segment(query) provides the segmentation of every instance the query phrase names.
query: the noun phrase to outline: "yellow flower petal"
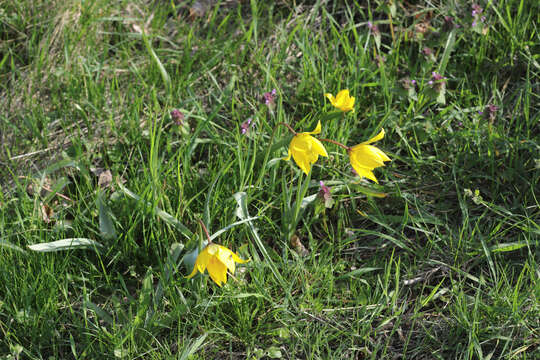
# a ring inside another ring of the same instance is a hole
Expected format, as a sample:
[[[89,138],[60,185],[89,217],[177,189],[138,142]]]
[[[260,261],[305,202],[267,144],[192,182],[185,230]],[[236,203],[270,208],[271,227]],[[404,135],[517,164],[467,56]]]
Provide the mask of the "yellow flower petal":
[[[349,91],[348,89],[344,89],[344,90],[339,91],[337,95],[336,96],[336,101],[341,104],[345,103],[349,97]]]
[[[224,264],[231,273],[234,273],[235,269],[235,265],[232,251],[222,246],[221,246],[218,254],[217,257],[220,262]]]
[[[192,278],[196,273],[198,271],[203,274],[212,256],[209,251],[213,251],[212,245],[213,246],[215,245],[211,244],[210,245],[204,248],[199,254],[196,259],[193,270],[191,274],[186,277],[188,278]]]
[[[377,183],[378,183],[378,181],[371,170],[353,165],[353,167],[358,174],[359,176],[368,178],[369,179]]]
[[[233,258],[234,261],[238,263],[246,263],[250,261],[249,259],[245,260],[241,259],[237,254],[233,252],[232,254]]]
[[[328,155],[322,143],[317,139],[312,137],[311,139],[312,141],[312,150],[319,155],[326,157],[328,157]]]
[[[215,257],[212,257],[208,265],[208,272],[211,278],[217,285],[221,287],[222,283],[226,283],[227,281],[227,273],[226,275],[227,270],[226,266]]]
[[[313,131],[305,133],[303,134],[317,134],[321,133],[322,129],[321,131],[321,124],[320,120],[319,120],[316,127]]]
[[[303,171],[306,175],[308,174],[311,169],[311,164],[306,153],[302,152],[295,152],[297,153],[293,153],[293,157],[296,163]]]
[[[187,279],[191,279],[194,275],[195,276],[198,270],[198,268],[199,267],[195,266],[194,265],[193,270],[188,276],[186,276]]]
[[[383,162],[390,161],[392,160],[382,151],[376,147],[374,146],[368,145],[366,145],[370,147],[371,151],[379,157]]]
[[[360,177],[365,177],[378,183],[372,171],[374,169],[385,165],[384,162],[391,160],[385,153],[376,147],[369,144],[384,138],[385,133],[383,128],[379,133],[379,134],[367,141],[352,147],[349,152],[350,162],[353,167]]]
[[[292,155],[290,147],[289,148],[287,157],[283,158],[282,159],[282,160],[286,160],[286,161],[290,160]]]
[[[385,132],[384,129],[380,129],[382,130],[375,136],[367,141],[362,143],[363,144],[370,144],[377,141],[381,140],[385,136]]]
[[[306,132],[300,133],[294,136],[290,143],[288,151],[288,156],[283,160],[290,160],[291,156],[304,173],[308,174],[311,169],[312,164],[317,161],[319,155],[327,157],[328,155],[324,147],[320,141],[309,134],[317,134],[321,132],[321,124],[319,120],[316,127],[312,132]]]
[[[350,153],[351,161],[358,164],[358,166],[370,169],[373,169],[377,167],[384,166],[384,163],[380,156],[381,151],[375,147],[370,145],[357,145],[351,149],[351,155]]]

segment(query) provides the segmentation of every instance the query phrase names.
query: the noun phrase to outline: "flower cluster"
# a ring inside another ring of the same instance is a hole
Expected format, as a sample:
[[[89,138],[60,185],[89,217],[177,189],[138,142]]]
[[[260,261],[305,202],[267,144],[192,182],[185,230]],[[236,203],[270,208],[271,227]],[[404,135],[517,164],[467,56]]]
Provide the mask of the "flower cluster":
[[[253,119],[250,116],[245,122],[241,124],[241,133],[244,134],[248,133],[249,131],[254,125]]]
[[[311,171],[313,164],[317,162],[320,156],[328,158],[328,154],[322,142],[328,142],[341,147],[347,151],[350,163],[355,173],[360,176],[378,182],[373,172],[375,168],[384,166],[386,161],[392,161],[384,152],[371,144],[382,139],[385,134],[383,129],[375,136],[365,142],[349,147],[331,139],[319,139],[314,136],[322,132],[321,120],[312,131],[298,133],[286,123],[278,123],[289,129],[294,135],[289,145],[288,154],[283,160],[293,160],[307,176]],[[212,243],[203,223],[201,224],[206,233],[209,243],[197,256],[193,269],[187,278],[192,278],[198,273],[203,273],[207,271],[211,279],[219,286],[227,283],[227,271],[232,275],[235,271],[236,263],[244,263],[248,261],[243,259],[226,247]],[[349,89],[338,91],[335,97],[329,93],[325,94],[333,106],[344,112],[354,111],[355,98],[350,96]],[[320,186],[319,197],[326,208],[331,208],[334,202],[331,193],[331,189],[321,181]],[[241,126],[241,134],[247,134],[254,124],[253,119],[249,117]],[[270,107],[274,104],[275,90],[264,94],[265,104]],[[173,117],[177,118],[178,114],[174,112]]]
[[[482,23],[486,22],[486,18],[483,14],[483,9],[480,5],[476,4],[473,4],[471,14],[473,18],[473,21],[471,25],[474,29],[478,23],[478,19]]]
[[[439,91],[443,90],[446,82],[447,78],[443,76],[435,71],[433,71],[432,74],[431,79],[427,83],[437,91]]]
[[[385,165],[384,162],[391,161],[389,157],[377,147],[370,145],[372,143],[382,139],[386,133],[382,129],[378,135],[364,142],[352,147],[348,147],[333,140],[327,139],[318,139],[312,136],[321,133],[321,124],[320,120],[313,131],[309,132],[296,133],[292,128],[288,128],[295,134],[289,145],[288,156],[283,160],[290,160],[291,156],[306,175],[310,172],[312,164],[316,162],[320,156],[328,157],[328,154],[321,141],[329,142],[339,146],[347,150],[350,162],[353,168],[359,176],[367,178],[375,182],[378,182],[373,173],[374,169]],[[354,98],[349,96],[349,90],[341,90],[335,98],[330,94],[325,94],[333,105],[343,111],[348,111],[353,110]]]

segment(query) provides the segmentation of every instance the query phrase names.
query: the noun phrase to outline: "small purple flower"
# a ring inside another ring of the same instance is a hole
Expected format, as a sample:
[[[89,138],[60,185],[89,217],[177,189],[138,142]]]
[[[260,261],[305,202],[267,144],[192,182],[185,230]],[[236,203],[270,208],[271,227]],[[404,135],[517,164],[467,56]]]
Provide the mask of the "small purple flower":
[[[481,21],[483,24],[486,20],[486,17],[484,16],[481,17]]]
[[[176,109],[173,109],[170,113],[171,118],[172,118],[176,125],[182,125],[184,118],[185,120],[185,116],[180,110]]]
[[[429,56],[433,55],[434,53],[434,52],[431,48],[427,47],[424,47],[422,51],[424,55]]]
[[[447,78],[443,76],[435,71],[433,71],[432,74],[431,78],[428,82],[429,85],[433,87],[438,91],[440,91],[444,89]]]
[[[480,115],[483,115],[483,112],[482,111],[478,111],[479,116]]]
[[[246,120],[246,121],[241,124],[241,133],[244,134],[245,134],[253,127],[254,123],[252,125],[252,119],[251,117]]]
[[[449,16],[444,16],[444,26],[447,28],[451,28],[455,26],[454,20],[453,17]]]
[[[266,92],[263,94],[264,100],[266,105],[271,106],[273,106],[275,103],[275,97],[277,93],[276,89],[274,89],[270,92]]]
[[[432,80],[437,81],[444,80],[447,79],[438,73],[434,71],[432,73]]]
[[[320,189],[318,195],[324,202],[326,208],[330,208],[333,206],[334,200],[332,199],[331,190],[328,186],[325,185],[323,181],[320,181]]]
[[[489,113],[494,113],[498,111],[499,107],[495,105],[491,104],[489,104],[487,108],[488,108]]]
[[[480,5],[476,4],[473,4],[472,6],[473,10],[472,12],[472,16],[476,16],[475,15],[483,13],[483,9]]]
[[[370,30],[374,33],[379,33],[379,29],[378,29],[377,25],[374,24],[370,21],[368,21],[367,25]]]
[[[484,112],[486,117],[493,121],[495,120],[499,107],[493,104],[488,104]]]
[[[476,20],[474,20],[471,25],[472,27],[476,27],[476,23],[477,25]]]
[[[323,181],[321,179],[320,184],[320,189],[321,187],[320,192],[321,192],[325,195],[326,195],[330,194],[331,190],[329,187],[325,185]]]

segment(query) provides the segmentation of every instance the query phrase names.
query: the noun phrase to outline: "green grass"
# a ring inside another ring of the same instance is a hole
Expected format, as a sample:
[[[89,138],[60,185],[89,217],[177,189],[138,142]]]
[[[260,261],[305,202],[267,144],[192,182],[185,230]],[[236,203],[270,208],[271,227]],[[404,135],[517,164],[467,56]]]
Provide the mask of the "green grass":
[[[540,209],[538,200],[540,169],[540,64],[539,5],[533,0],[481,2],[485,19],[472,28],[472,6],[466,1],[404,3],[343,1],[231,1],[171,2],[170,1],[0,1],[0,291],[0,359],[98,358],[201,359],[287,358],[292,359],[538,359],[540,355]],[[321,119],[324,136],[352,146],[366,140],[384,128],[387,136],[377,144],[393,161],[375,171],[379,184],[354,177],[344,150],[325,142],[330,158],[320,158],[307,179],[293,162],[283,162],[291,136],[278,122],[286,122],[298,131],[311,131]],[[242,220],[213,240],[251,259],[220,289],[206,275],[187,281],[184,261],[203,237],[199,219],[214,233]],[[348,88],[356,99],[354,114],[338,115],[323,94]],[[72,238],[88,239],[85,247],[40,253],[28,246]],[[315,199],[321,179],[331,187],[335,205],[327,210]],[[276,106],[271,112],[262,100],[263,93],[277,88]],[[443,92],[429,84],[433,70],[447,78]],[[179,108],[186,115],[183,127],[176,125],[168,113]],[[108,187],[99,186],[99,173],[110,169],[113,180]],[[250,116],[255,124],[248,136],[241,134],[240,127]],[[310,252],[304,255],[289,241],[294,235]],[[366,26],[369,20],[379,27],[380,39]],[[444,16],[452,16],[458,27],[446,24]],[[202,9],[202,16],[190,16],[190,9]],[[499,107],[491,115],[487,105]]]

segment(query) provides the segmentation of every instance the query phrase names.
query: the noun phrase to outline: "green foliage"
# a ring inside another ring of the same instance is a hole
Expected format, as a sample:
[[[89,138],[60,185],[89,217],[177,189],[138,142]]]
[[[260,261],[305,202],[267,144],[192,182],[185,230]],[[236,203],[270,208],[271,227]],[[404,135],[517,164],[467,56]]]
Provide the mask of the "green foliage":
[[[357,2],[345,1],[266,2],[250,1],[24,1],[0,5],[0,297],[0,358],[174,358],[189,359],[336,358],[537,359],[540,355],[539,209],[538,188],[540,173],[539,3],[528,0],[481,1],[482,13],[473,15],[470,3],[462,1],[428,3],[388,1]],[[386,137],[377,144],[393,161],[375,171],[379,185],[353,175],[345,152],[325,142],[330,157],[318,159],[308,178],[291,162],[282,161],[291,138],[279,121],[308,132],[321,119],[323,136],[353,146],[386,129]],[[220,289],[201,275],[187,281],[189,257],[201,241],[199,218],[216,241],[251,259]],[[354,113],[337,114],[322,94],[348,88],[356,100]],[[331,189],[333,205],[323,207],[318,196],[321,179]],[[276,88],[275,105],[266,106],[261,96]],[[176,121],[169,112],[178,108],[185,117]],[[252,120],[245,135],[240,130],[248,118]]]

